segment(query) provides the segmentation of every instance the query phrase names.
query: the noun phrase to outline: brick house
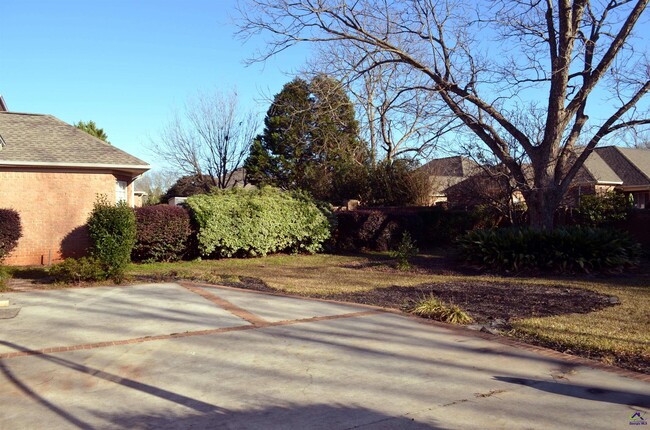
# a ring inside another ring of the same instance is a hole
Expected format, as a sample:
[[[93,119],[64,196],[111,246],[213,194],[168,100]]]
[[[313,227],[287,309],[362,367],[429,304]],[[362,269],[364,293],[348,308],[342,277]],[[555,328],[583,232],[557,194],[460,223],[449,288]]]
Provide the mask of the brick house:
[[[650,150],[645,149],[604,146],[595,149],[578,172],[561,205],[565,207],[578,207],[582,195],[597,194],[609,191],[618,191],[629,195],[633,198],[635,207],[641,209],[650,208]],[[431,160],[420,168],[428,172],[432,188],[430,204],[445,202],[452,207],[471,207],[484,202],[477,190],[486,191],[504,186],[499,183],[499,169],[494,167],[487,169],[464,157],[457,156]],[[524,203],[523,195],[515,189],[512,193],[512,200],[514,204]],[[490,175],[489,170],[496,172]],[[470,178],[475,183],[471,184]]]
[[[431,160],[419,168],[429,176],[429,180],[431,187],[428,205],[434,205],[448,202],[447,190],[452,187],[481,172],[480,166],[475,162],[468,158],[460,156],[447,157]]]
[[[635,207],[641,209],[650,208],[650,150],[646,149],[630,148],[611,146],[606,146],[594,149],[582,167],[574,180],[565,200],[568,206],[576,206],[580,199],[580,195],[595,194],[615,190],[629,195],[633,198]]]
[[[23,235],[16,249],[6,258],[5,263],[12,265],[26,265],[49,264],[70,256],[82,256],[85,252],[88,242],[84,226],[98,194],[105,194],[110,202],[125,201],[132,206],[136,203],[133,181],[150,168],[147,163],[68,124],[50,115],[30,114],[7,112],[5,104],[0,103],[0,207],[15,209],[20,213],[23,229]]]

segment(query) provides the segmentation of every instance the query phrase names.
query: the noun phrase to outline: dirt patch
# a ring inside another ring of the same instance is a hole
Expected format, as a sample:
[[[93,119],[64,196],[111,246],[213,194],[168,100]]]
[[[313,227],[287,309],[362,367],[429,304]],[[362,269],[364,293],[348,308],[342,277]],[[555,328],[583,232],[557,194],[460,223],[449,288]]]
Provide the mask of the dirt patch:
[[[545,286],[510,283],[474,282],[445,282],[447,283],[424,284],[414,287],[393,286],[360,292],[329,295],[325,297],[330,299],[397,308],[403,308],[431,294],[446,302],[455,304],[466,310],[477,322],[486,322],[496,319],[509,320],[519,318],[540,317],[573,313],[588,313],[616,304],[616,298],[591,291],[560,286]]]
[[[488,322],[497,319],[508,321],[514,319],[549,316],[573,313],[588,313],[619,304],[617,297],[600,294],[592,291],[561,286],[545,286],[529,284],[484,282],[486,281],[464,282],[427,283],[412,287],[394,286],[358,292],[341,293],[315,296],[320,298],[392,308],[405,309],[422,299],[432,294],[445,302],[456,304],[466,311],[479,323]],[[277,291],[270,288],[261,280],[252,278],[240,278],[240,282],[229,284],[236,287],[264,291]]]

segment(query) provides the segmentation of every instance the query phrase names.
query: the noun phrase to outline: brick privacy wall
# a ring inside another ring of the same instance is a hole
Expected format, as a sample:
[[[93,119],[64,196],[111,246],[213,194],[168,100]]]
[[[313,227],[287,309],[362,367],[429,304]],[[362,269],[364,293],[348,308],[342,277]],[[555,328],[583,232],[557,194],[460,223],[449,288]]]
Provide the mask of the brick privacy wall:
[[[16,249],[5,259],[4,264],[11,265],[39,265],[57,262],[66,257],[78,257],[84,255],[89,244],[85,224],[98,194],[106,194],[110,202],[115,202],[116,192],[116,180],[126,180],[130,183],[130,178],[117,177],[109,172],[94,173],[78,172],[22,170],[22,171],[4,169],[0,171],[0,207],[18,210],[21,217],[23,233]],[[128,195],[130,201],[132,184],[129,183]]]

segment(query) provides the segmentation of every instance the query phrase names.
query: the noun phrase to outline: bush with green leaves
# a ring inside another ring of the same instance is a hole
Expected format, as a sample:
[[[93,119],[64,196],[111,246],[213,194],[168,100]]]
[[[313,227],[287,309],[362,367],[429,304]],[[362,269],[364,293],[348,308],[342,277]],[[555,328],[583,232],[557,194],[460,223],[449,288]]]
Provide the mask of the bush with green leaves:
[[[205,256],[214,255],[222,257],[243,256],[258,256],[276,252],[307,252],[312,253],[320,251],[324,242],[330,237],[330,224],[327,216],[311,197],[304,193],[283,191],[273,187],[264,187],[256,190],[233,189],[217,191],[209,195],[198,195],[188,198],[187,202],[198,228],[197,238],[200,253]]]
[[[484,267],[507,271],[519,271],[527,269],[546,270],[560,272],[571,272],[582,271],[586,272],[619,270],[638,263],[641,253],[641,246],[626,233],[612,229],[581,227],[566,227],[549,231],[526,228],[511,228],[487,230],[473,230],[460,237],[457,242],[460,254],[466,261]]]
[[[10,209],[0,209],[0,262],[11,252],[15,249],[22,234],[22,229],[20,217],[17,211]]]
[[[416,256],[419,250],[416,246],[415,242],[407,231],[405,231],[402,236],[402,239],[395,249],[391,251],[390,256],[396,259],[397,263],[396,264],[397,269],[405,271],[410,269],[411,267],[410,259]]]
[[[611,224],[617,221],[623,221],[627,219],[629,212],[633,206],[633,200],[630,200],[631,197],[619,192],[608,192],[603,194],[585,195],[581,196],[578,211],[582,225],[597,226]]]
[[[90,257],[82,257],[78,259],[72,258],[67,258],[62,262],[54,265],[49,269],[49,273],[57,282],[72,283],[89,282],[105,280],[107,278],[107,274],[102,265],[96,258]]]
[[[130,261],[131,254],[136,238],[136,220],[134,212],[124,201],[114,205],[110,204],[105,196],[99,196],[90,215],[87,223],[89,235],[91,242],[90,255],[97,260],[107,276],[117,282],[121,282],[124,278],[126,268]]]

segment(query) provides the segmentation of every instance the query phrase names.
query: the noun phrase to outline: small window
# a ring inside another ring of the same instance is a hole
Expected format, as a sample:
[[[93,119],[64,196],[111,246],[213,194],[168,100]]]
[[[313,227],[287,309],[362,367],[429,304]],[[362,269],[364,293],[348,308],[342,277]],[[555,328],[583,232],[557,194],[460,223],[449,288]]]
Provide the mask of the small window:
[[[127,182],[125,181],[117,181],[116,184],[116,203],[123,202],[127,202]]]

